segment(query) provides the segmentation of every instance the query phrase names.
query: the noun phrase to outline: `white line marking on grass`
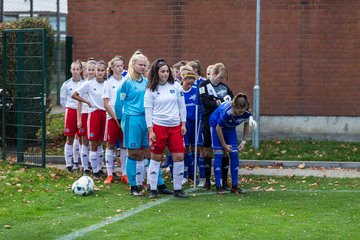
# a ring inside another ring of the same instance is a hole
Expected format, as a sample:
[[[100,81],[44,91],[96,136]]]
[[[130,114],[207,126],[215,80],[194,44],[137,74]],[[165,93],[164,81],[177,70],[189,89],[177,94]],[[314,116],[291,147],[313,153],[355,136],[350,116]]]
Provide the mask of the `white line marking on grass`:
[[[117,222],[141,212],[155,206],[159,205],[168,201],[172,199],[174,199],[174,197],[166,197],[164,198],[158,199],[155,201],[150,202],[146,204],[130,210],[122,214],[103,221],[85,228],[76,231],[72,233],[59,238],[57,239],[62,240],[66,240],[75,239],[79,237],[81,237],[88,233],[96,230],[110,224]],[[194,189],[188,189],[187,193],[190,193],[194,191]]]
[[[66,240],[75,239],[83,236],[88,233],[96,230],[105,226],[122,220],[135,215],[141,212],[153,207],[164,203],[170,200],[174,199],[174,197],[164,197],[166,198],[161,198],[154,201],[130,210],[124,213],[90,226],[76,231],[72,233],[59,238],[59,240]],[[320,193],[360,193],[360,190],[305,190],[289,189],[285,190],[279,189],[274,189],[274,191],[257,190],[253,190],[249,189],[250,190],[244,190],[244,193],[255,192],[264,192],[268,193],[275,192],[287,192]],[[201,189],[188,189],[186,192],[189,194],[193,194],[196,196],[212,195],[217,193],[215,191],[197,192]],[[226,192],[229,193],[231,192]],[[240,196],[242,195],[237,195]]]

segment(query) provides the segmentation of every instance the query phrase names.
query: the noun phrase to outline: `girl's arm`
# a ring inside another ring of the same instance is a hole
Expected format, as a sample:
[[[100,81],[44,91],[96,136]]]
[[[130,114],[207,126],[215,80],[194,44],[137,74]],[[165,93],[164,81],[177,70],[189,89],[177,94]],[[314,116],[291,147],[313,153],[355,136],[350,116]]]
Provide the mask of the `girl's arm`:
[[[181,126],[181,133],[183,136],[185,135],[187,130],[186,129],[186,108],[184,94],[180,85],[179,84],[178,89],[177,102],[178,104],[180,116]]]
[[[221,102],[220,100],[216,100],[208,94],[207,88],[206,86],[206,82],[208,81],[205,81],[200,84],[199,89],[200,100],[204,108],[213,109],[211,108],[216,108]]]
[[[77,107],[77,125],[79,129],[82,128],[81,115],[82,107],[82,103],[80,102],[78,102]]]
[[[115,119],[121,119],[122,117],[122,111],[124,103],[124,101],[126,97],[126,82],[127,84],[126,80],[122,85],[117,91],[115,103],[114,107],[115,113]]]
[[[240,151],[244,149],[246,143],[246,139],[248,139],[249,131],[249,122],[244,122],[243,138],[241,139],[243,139],[241,143],[239,144],[238,149]]]
[[[152,141],[154,142],[156,141],[156,137],[153,131],[153,126],[152,117],[153,109],[154,99],[149,89],[146,89],[144,100],[145,116],[146,124],[148,129],[149,137],[149,143],[151,146],[150,142]]]
[[[92,107],[92,106],[89,100],[82,98],[76,90],[72,95],[71,97],[76,100],[80,102],[82,102],[88,104],[91,109]]]
[[[103,101],[104,101],[104,105],[105,109],[111,117],[112,118],[115,120],[119,127],[120,125],[118,121],[115,113],[110,105],[110,99],[108,98],[104,98]]]
[[[226,144],[222,130],[222,127],[221,126],[217,124],[216,128],[216,132],[218,136],[220,142],[225,152],[230,152],[232,151],[231,146]]]

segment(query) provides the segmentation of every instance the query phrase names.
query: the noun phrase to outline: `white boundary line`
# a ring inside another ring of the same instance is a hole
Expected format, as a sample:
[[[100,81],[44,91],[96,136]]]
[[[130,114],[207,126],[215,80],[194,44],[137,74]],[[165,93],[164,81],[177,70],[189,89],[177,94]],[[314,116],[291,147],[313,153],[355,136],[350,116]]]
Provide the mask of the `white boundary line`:
[[[85,228],[81,229],[69,234],[57,239],[61,240],[69,240],[78,238],[83,236],[88,233],[96,230],[105,226],[122,220],[153,207],[164,203],[169,201],[175,197],[164,197],[166,198],[161,198],[146,204],[134,209],[132,209],[122,214],[103,221]],[[274,189],[274,191],[258,190],[253,190],[244,190],[245,193],[250,192],[262,192],[266,193],[277,192],[292,192],[315,193],[360,193],[360,190],[304,190],[288,189],[284,190],[280,189]],[[195,194],[196,196],[209,195],[216,194],[216,192],[194,192],[200,189],[188,189],[187,194]],[[241,194],[237,196],[242,196]]]

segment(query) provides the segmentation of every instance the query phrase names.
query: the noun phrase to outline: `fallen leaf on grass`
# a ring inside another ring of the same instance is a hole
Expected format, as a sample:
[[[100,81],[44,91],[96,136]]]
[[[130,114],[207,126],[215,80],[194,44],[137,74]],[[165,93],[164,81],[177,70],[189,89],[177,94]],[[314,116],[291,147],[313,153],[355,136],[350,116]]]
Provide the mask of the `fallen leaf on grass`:
[[[271,187],[269,188],[268,188],[263,189],[267,192],[271,192],[276,191]]]
[[[305,167],[305,163],[302,163],[298,165],[299,170],[300,169],[304,169]]]
[[[3,226],[6,228],[9,229],[13,226],[7,224]]]

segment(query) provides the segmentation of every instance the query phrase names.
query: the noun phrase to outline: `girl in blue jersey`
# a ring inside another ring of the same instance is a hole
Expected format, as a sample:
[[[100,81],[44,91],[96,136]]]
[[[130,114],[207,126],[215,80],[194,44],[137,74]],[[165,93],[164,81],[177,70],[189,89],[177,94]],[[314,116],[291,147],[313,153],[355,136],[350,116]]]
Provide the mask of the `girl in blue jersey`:
[[[236,194],[243,192],[238,186],[238,169],[239,163],[238,152],[244,149],[249,132],[249,119],[251,115],[249,111],[249,104],[246,94],[238,93],[231,102],[222,102],[211,115],[209,121],[211,131],[212,147],[214,151],[214,172],[216,183],[216,190],[218,194],[223,194],[224,191],[221,185],[222,171],[222,160],[224,152],[228,153],[230,157],[230,167],[232,184],[231,191]],[[244,127],[242,141],[239,146],[238,144],[236,132],[236,127],[244,122]]]
[[[123,138],[123,146],[128,149],[128,155],[126,161],[126,173],[131,189],[131,194],[135,196],[142,196],[142,194],[136,183],[136,175],[138,173],[143,175],[144,167],[142,156],[142,148],[149,154],[148,137],[148,133],[145,120],[144,101],[145,90],[147,85],[148,80],[143,76],[145,72],[148,59],[140,51],[136,51],[129,61],[128,73],[124,78],[122,86],[118,89],[114,107],[115,112],[117,119],[121,119],[121,128],[124,135]]]
[[[193,72],[194,71],[196,76],[196,80],[193,86],[197,88],[197,98],[196,102],[197,108],[197,116],[198,122],[197,120],[198,125],[197,128],[198,132],[197,137],[198,137],[196,141],[198,149],[197,153],[197,164],[199,172],[200,181],[198,185],[200,187],[204,187],[205,183],[205,175],[204,160],[204,156],[203,137],[201,132],[202,114],[202,106],[198,90],[201,83],[207,79],[203,77],[202,71],[202,67],[199,60],[193,60],[195,61],[190,61],[187,65],[193,68]]]
[[[183,184],[187,182],[192,184],[194,180],[194,148],[196,143],[195,140],[195,116],[196,110],[197,90],[196,86],[193,85],[196,79],[196,75],[195,74],[190,66],[182,66],[180,69],[183,81],[181,85],[183,89],[186,109],[186,127],[187,131],[184,137],[185,146],[184,161],[184,177]]]

